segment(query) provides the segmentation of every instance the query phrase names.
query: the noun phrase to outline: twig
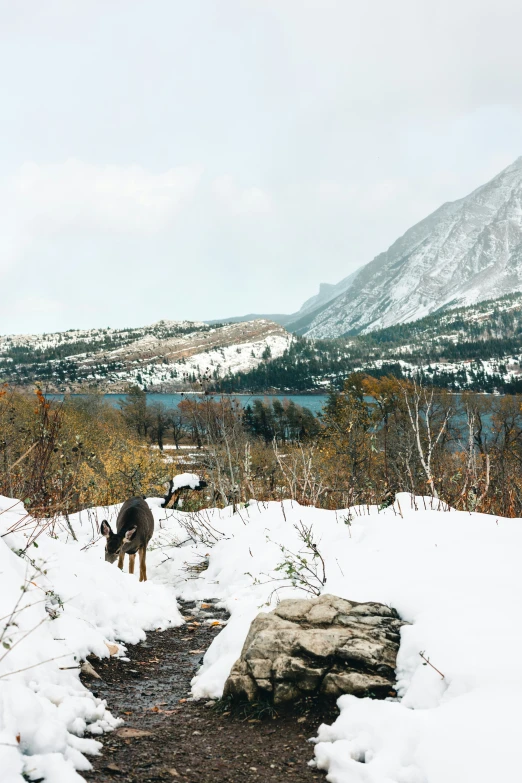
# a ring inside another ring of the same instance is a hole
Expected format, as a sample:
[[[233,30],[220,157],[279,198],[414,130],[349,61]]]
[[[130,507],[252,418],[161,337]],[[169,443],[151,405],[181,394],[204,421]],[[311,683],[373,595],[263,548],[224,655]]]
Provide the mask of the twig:
[[[30,453],[38,444],[38,442],[36,442],[32,444],[32,445],[28,450],[11,465],[9,469],[11,470],[15,467],[27,457]]]
[[[424,666],[425,665],[429,665],[432,668],[440,675],[442,679],[445,679],[445,675],[439,670],[430,662],[429,658],[425,658],[424,651],[422,651],[418,653],[425,662]]]
[[[47,659],[26,667],[16,670],[5,673],[0,675],[0,680],[5,678],[11,675],[20,673],[31,669],[45,664],[62,658],[69,657],[73,654],[71,653],[66,653],[66,654]]]

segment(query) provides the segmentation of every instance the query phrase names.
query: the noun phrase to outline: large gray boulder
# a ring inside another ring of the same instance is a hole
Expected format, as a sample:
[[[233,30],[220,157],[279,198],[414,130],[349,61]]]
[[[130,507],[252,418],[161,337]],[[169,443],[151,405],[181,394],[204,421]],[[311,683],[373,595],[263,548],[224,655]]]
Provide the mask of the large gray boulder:
[[[276,705],[314,694],[335,698],[345,693],[380,698],[393,694],[396,660],[400,639],[400,628],[403,624],[395,610],[376,602],[362,603],[350,601],[331,595],[323,595],[313,599],[283,600],[273,612],[260,614],[254,619],[243,647],[240,659],[234,665],[225,685],[224,694],[239,699],[254,701],[262,696],[270,696]]]

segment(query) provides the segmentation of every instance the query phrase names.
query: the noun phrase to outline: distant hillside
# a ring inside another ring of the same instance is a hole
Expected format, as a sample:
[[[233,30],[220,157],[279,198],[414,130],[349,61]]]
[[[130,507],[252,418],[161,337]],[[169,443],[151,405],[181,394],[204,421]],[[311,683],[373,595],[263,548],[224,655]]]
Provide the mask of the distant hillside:
[[[235,316],[216,320],[206,321],[205,323],[211,326],[234,323],[239,323],[256,320],[268,320],[283,326],[285,326],[293,317],[292,315],[278,314],[252,314],[254,313],[241,316]]]
[[[281,326],[267,319],[210,326],[206,323],[165,321],[142,328],[122,330],[79,330],[43,335],[16,335],[0,338],[0,380],[16,385],[29,385],[38,380],[50,390],[80,392],[92,386],[104,391],[121,392],[132,382],[150,391],[171,392],[203,387],[222,392],[286,392],[323,391],[332,385],[339,386],[351,371],[362,370],[379,375],[390,373],[406,377],[418,372],[438,385],[459,389],[522,391],[522,292],[466,307],[440,311],[422,319],[351,337],[316,340],[290,334]]]
[[[77,330],[39,335],[13,335],[0,338],[0,380],[16,385],[27,385],[39,381],[52,391],[78,392],[93,386],[103,391],[122,392],[131,382],[153,391],[174,391],[186,389],[199,382],[215,381],[226,373],[250,370],[270,357],[278,358],[290,344],[293,338],[280,326],[265,319],[252,322],[212,326],[199,322],[162,321],[147,327],[122,330],[107,329]]]
[[[251,370],[223,378],[214,387],[223,391],[320,391],[331,385],[338,386],[351,371],[362,370],[378,375],[390,373],[407,377],[418,371],[438,385],[458,389],[522,391],[522,292],[454,310],[440,312],[411,323],[401,324],[355,337],[311,340],[303,337],[297,337],[280,357],[261,364]]]

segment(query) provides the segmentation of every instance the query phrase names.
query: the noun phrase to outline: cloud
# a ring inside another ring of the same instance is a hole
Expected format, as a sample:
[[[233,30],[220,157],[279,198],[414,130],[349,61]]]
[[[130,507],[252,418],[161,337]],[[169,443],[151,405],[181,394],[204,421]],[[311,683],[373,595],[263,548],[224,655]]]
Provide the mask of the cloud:
[[[154,174],[140,166],[96,165],[74,159],[70,159],[62,163],[50,164],[24,163],[16,174],[4,184],[4,191],[18,222],[35,234],[58,232],[64,229],[87,230],[97,229],[111,232],[148,233],[158,231],[171,221],[194,196],[202,176],[202,169],[198,166],[185,166]]]
[[[8,269],[28,255],[39,257],[43,243],[70,236],[81,242],[88,238],[110,235],[129,237],[138,236],[153,236],[169,227],[195,196],[202,177],[202,167],[197,165],[178,167],[156,174],[138,165],[96,165],[76,159],[70,159],[64,162],[49,164],[26,162],[13,175],[0,179],[0,207],[3,217],[3,230],[0,236],[0,282]]]
[[[244,215],[260,215],[272,212],[272,200],[268,193],[257,187],[240,187],[230,175],[223,175],[213,180],[212,185],[212,191],[217,201],[224,211],[233,216]]]
[[[0,31],[0,81],[2,85],[2,144],[0,148],[0,295],[10,303],[10,314],[0,305],[0,331],[59,328],[78,325],[139,323],[165,318],[217,318],[241,311],[294,311],[325,280],[336,282],[383,250],[412,225],[448,200],[458,199],[487,180],[522,153],[522,56],[519,44],[522,6],[518,0],[456,0],[354,3],[347,0],[227,0],[213,4],[200,0],[183,3],[128,0],[29,0],[7,4]],[[24,303],[28,296],[63,302],[63,312],[36,313]]]

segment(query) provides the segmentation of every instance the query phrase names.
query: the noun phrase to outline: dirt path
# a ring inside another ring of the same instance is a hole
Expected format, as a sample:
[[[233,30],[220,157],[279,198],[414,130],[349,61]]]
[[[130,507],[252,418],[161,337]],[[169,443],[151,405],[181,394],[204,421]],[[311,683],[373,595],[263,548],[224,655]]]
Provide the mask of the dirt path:
[[[189,781],[193,783],[283,783],[287,781],[324,781],[324,775],[306,765],[313,756],[313,747],[308,741],[322,721],[332,722],[336,709],[314,707],[300,714],[289,714],[260,719],[220,711],[204,702],[183,701],[189,697],[190,681],[200,664],[202,656],[219,629],[202,624],[149,634],[146,642],[128,648],[129,663],[114,658],[93,662],[102,679],[85,681],[96,695],[106,699],[113,714],[125,719],[125,726],[103,737],[104,746],[101,757],[90,757],[95,770],[83,774],[89,782],[124,781],[144,783],[151,781]],[[224,616],[209,605],[195,616],[200,623],[206,617]],[[181,606],[184,616],[195,615],[195,604],[185,604]]]

